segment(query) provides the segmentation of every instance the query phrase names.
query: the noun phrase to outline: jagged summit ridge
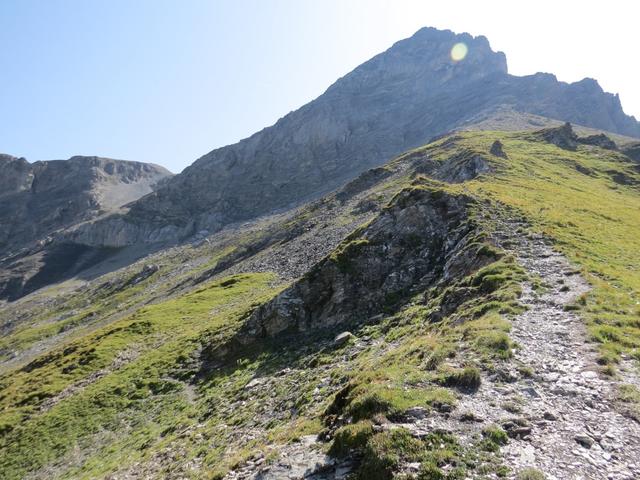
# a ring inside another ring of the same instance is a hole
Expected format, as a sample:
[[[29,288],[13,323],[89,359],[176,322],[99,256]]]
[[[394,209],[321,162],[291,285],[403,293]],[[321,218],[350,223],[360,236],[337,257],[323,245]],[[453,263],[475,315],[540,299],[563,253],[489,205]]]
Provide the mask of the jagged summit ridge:
[[[430,80],[451,81],[457,77],[466,80],[485,77],[495,74],[508,74],[506,55],[502,52],[494,52],[485,36],[474,37],[467,33],[456,34],[449,30],[438,30],[434,28],[425,27],[416,32],[412,37],[398,41],[386,51],[375,56],[338,80],[326,90],[326,94],[361,94],[363,89],[371,88],[378,84],[400,78],[405,82],[403,86],[409,89],[405,92],[408,96],[412,90],[423,90],[429,86],[426,82]],[[463,43],[469,48],[463,61],[455,62],[451,57],[451,48],[457,43]]]
[[[517,115],[559,119],[594,128],[640,137],[640,126],[633,118],[625,115],[616,96],[603,92],[597,83],[589,79],[573,84],[560,83],[553,75],[545,74],[518,77],[508,74],[505,55],[492,50],[486,38],[425,28],[364,63],[331,85],[323,95],[282,118],[278,122],[235,144],[214,150],[199,159],[182,173],[162,182],[154,191],[112,213],[82,217],[82,221],[59,223],[40,250],[32,251],[27,255],[41,254],[68,244],[95,249],[132,247],[138,252],[157,249],[192,238],[200,232],[212,233],[231,225],[289,209],[337,188],[400,153],[424,144],[437,135],[469,127],[503,108]],[[452,47],[463,42],[467,47],[467,56],[455,62],[451,56]]]

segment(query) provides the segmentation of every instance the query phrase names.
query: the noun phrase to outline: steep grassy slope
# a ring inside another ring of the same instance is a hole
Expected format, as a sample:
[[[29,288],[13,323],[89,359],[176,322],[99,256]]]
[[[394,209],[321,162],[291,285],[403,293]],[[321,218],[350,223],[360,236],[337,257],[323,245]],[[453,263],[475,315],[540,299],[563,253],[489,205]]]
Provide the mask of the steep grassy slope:
[[[2,379],[2,468],[5,478],[20,478],[26,471],[53,463],[54,474],[57,465],[66,463],[65,470],[82,462],[84,471],[90,476],[107,472],[148,442],[152,444],[157,436],[164,437],[172,430],[186,427],[198,417],[198,411],[191,400],[191,381],[197,372],[191,371],[189,363],[205,341],[220,336],[254,304],[260,303],[275,290],[267,285],[271,278],[264,274],[231,276],[223,281],[210,284],[180,298],[140,309],[134,314],[51,352]],[[127,430],[121,438],[117,433],[122,429]],[[73,450],[82,450],[81,459]]]
[[[636,254],[640,245],[640,177],[637,164],[616,151],[583,144],[564,150],[539,133],[464,132],[410,152],[359,178],[336,194],[294,212],[223,232],[203,243],[160,253],[134,266],[78,287],[69,282],[2,309],[7,334],[2,340],[5,372],[0,378],[0,471],[2,478],[218,478],[232,471],[232,479],[272,464],[306,434],[320,434],[323,441],[305,450],[323,449],[350,465],[359,478],[387,479],[402,472],[428,479],[515,475],[500,456],[500,447],[509,439],[499,427],[489,426],[469,440],[438,432],[417,438],[401,428],[390,430],[383,426],[416,414],[446,417],[464,397],[471,395],[488,376],[502,378],[512,368],[524,376],[536,373],[514,361],[509,321],[523,310],[518,300],[523,279],[545,290],[544,279],[532,278],[491,239],[502,219],[513,218],[530,226],[514,235],[546,234],[592,284],[592,290],[570,307],[582,314],[610,374],[616,371],[616,362],[640,357],[640,276]],[[632,404],[636,394],[631,386],[623,397]],[[333,337],[345,330],[351,332],[338,342]]]

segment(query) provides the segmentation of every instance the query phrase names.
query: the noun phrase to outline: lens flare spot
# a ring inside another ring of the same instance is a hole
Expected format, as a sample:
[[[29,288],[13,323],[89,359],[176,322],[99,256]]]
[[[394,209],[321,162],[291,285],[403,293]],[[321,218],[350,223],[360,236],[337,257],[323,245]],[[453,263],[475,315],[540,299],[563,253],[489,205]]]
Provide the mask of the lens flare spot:
[[[457,43],[452,47],[451,52],[450,54],[453,61],[457,62],[463,60],[466,56],[468,52],[468,48],[465,43]]]

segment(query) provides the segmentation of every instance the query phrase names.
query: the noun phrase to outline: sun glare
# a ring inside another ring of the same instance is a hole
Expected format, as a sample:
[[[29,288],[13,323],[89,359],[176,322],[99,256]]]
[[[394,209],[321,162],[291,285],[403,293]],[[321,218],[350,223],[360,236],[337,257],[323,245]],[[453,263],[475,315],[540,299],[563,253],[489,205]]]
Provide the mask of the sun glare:
[[[451,52],[450,54],[453,61],[457,62],[462,60],[466,57],[468,50],[468,48],[465,43],[457,43],[452,47]]]

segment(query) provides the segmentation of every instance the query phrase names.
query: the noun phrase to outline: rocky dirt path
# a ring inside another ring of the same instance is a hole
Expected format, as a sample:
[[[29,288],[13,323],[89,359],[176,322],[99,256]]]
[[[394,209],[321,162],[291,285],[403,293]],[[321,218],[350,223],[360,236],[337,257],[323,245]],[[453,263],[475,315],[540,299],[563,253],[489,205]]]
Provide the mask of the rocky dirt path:
[[[496,235],[496,243],[514,255],[531,276],[538,276],[545,286],[537,293],[530,282],[524,283],[521,301],[529,309],[513,319],[511,337],[519,346],[514,353],[514,361],[506,369],[485,377],[478,391],[461,399],[454,413],[448,417],[428,416],[403,425],[418,435],[438,428],[450,431],[469,441],[488,425],[495,424],[505,429],[511,438],[508,444],[502,448],[504,463],[512,469],[511,478],[524,468],[537,468],[550,480],[599,479],[615,480],[640,479],[640,424],[621,415],[616,409],[616,391],[620,381],[599,375],[594,346],[587,343],[584,321],[569,307],[582,294],[588,291],[589,286],[562,255],[554,251],[542,236],[514,234],[527,225],[514,221],[503,224]],[[628,383],[630,374],[626,372],[623,379]]]
[[[241,468],[232,472],[226,476],[225,480],[238,480],[242,479],[265,480],[346,480],[353,469],[353,464],[350,460],[338,461],[328,456],[324,453],[315,435],[301,437],[299,442],[283,446],[279,452],[279,457],[272,465],[265,466],[265,459],[261,457],[254,458],[248,462]]]
[[[530,238],[505,234],[517,248],[509,247],[526,270],[541,277],[547,287],[540,295],[536,294],[529,283],[525,284],[521,301],[528,307],[527,311],[517,317],[513,323],[512,337],[520,346],[514,358],[531,367],[535,373],[523,390],[527,398],[526,413],[535,422],[530,437],[525,440],[513,442],[503,450],[508,464],[538,466],[549,478],[568,479],[640,479],[640,424],[622,416],[616,408],[617,381],[600,375],[593,346],[586,343],[586,331],[584,322],[577,314],[566,310],[568,306],[589,289],[588,284],[571,267],[563,256],[553,251],[540,235]],[[505,226],[513,232],[518,224]]]

